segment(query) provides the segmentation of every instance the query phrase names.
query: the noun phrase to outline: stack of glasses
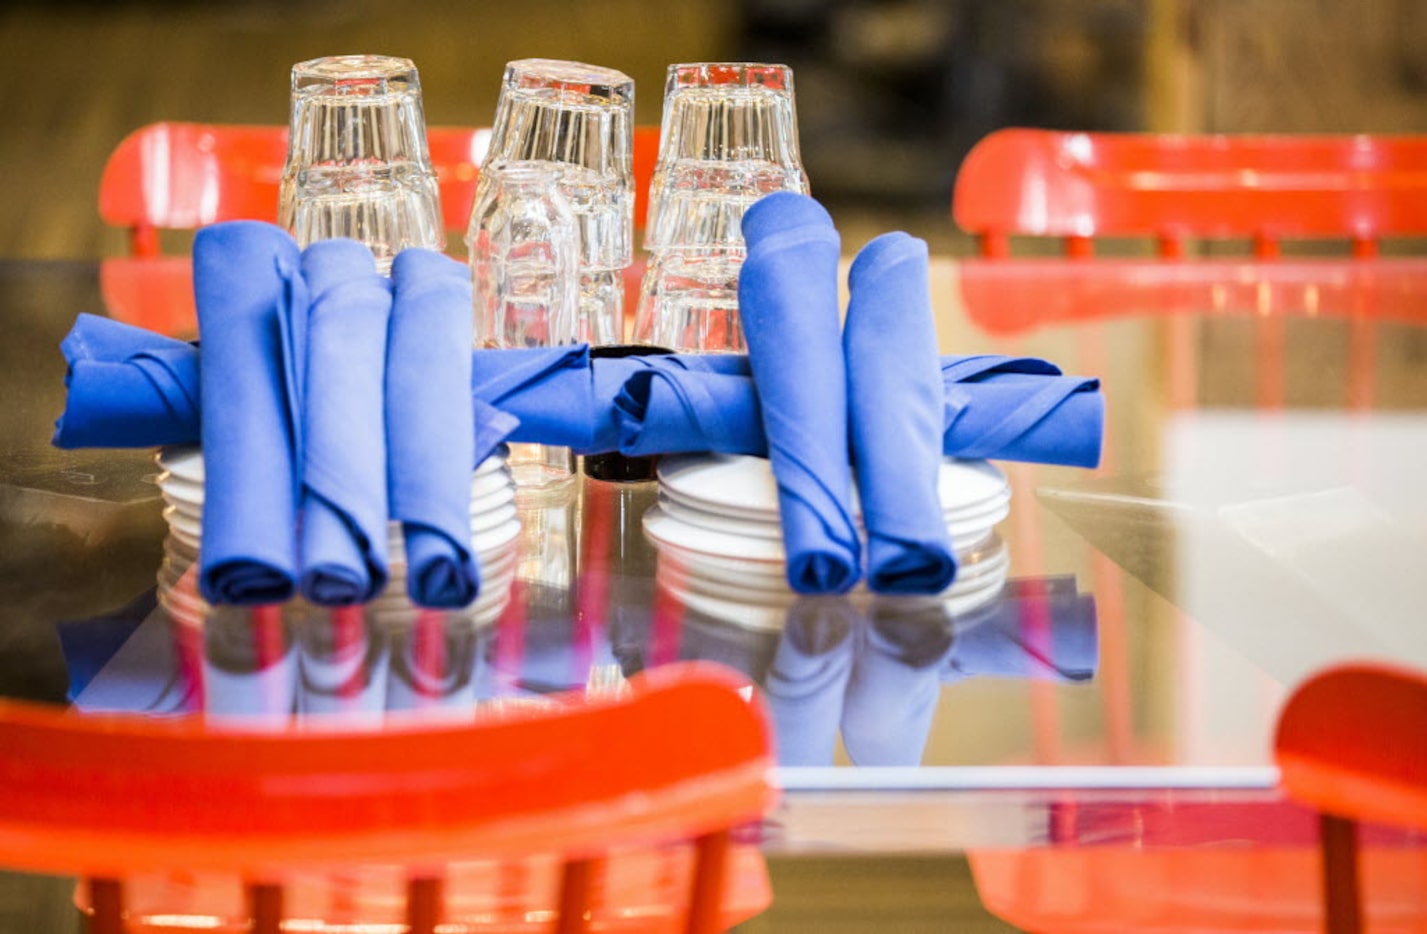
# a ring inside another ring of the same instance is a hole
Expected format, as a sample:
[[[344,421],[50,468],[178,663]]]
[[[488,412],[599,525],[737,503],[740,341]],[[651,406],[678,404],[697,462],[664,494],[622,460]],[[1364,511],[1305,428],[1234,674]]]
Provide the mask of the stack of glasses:
[[[337,237],[351,238],[370,246],[380,271],[386,274],[396,254],[411,246],[443,251],[445,240],[437,181],[429,154],[418,75],[414,64],[407,59],[362,55],[315,59],[294,65],[291,75],[291,107],[288,150],[280,186],[279,224],[291,232],[299,246]]]
[[[808,192],[808,180],[800,162],[791,70],[779,64],[703,64],[671,65],[666,83],[659,156],[651,187],[645,246],[651,255],[642,286],[634,333],[635,341],[687,352],[742,352],[745,346],[738,319],[738,274],[746,253],[740,228],[743,215],[754,202],[774,191]]]

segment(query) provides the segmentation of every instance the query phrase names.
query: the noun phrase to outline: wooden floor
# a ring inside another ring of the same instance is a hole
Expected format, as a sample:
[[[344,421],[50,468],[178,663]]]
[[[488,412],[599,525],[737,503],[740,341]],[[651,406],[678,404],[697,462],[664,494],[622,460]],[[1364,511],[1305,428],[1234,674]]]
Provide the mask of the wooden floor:
[[[583,60],[617,67],[636,78],[638,122],[657,123],[664,70],[669,62],[726,59],[731,40],[723,0],[582,0],[578,3],[532,0],[501,4],[446,0],[381,3],[370,0],[96,3],[10,3],[0,9],[0,60],[7,61],[11,90],[0,128],[0,257],[89,257],[122,253],[123,239],[100,223],[94,207],[104,157],[127,132],[159,119],[263,123],[286,122],[288,72],[293,62],[329,54],[376,52],[412,58],[420,70],[428,123],[477,125],[489,123],[503,66],[510,59],[537,56]],[[981,909],[964,859],[903,859],[870,862],[859,859],[780,860],[773,865],[777,903],[771,912],[746,927],[752,933],[1008,931]],[[59,934],[79,930],[68,881],[19,876],[0,877],[0,934]],[[901,225],[934,239],[951,236],[943,205],[911,224],[866,213],[839,221],[849,242],[859,235]]]

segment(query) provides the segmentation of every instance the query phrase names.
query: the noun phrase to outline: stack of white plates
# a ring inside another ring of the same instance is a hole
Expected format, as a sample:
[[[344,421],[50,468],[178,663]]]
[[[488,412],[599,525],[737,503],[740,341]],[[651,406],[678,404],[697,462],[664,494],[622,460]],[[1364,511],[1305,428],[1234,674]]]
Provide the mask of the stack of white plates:
[[[175,620],[200,624],[209,610],[198,595],[191,569],[197,561],[201,538],[204,473],[201,451],[197,447],[167,448],[158,453],[158,484],[166,505],[163,514],[170,530],[165,542],[165,557],[158,574],[158,598]],[[481,571],[481,591],[475,602],[458,613],[478,625],[492,622],[504,611],[515,576],[520,527],[516,503],[516,486],[504,456],[496,453],[483,462],[473,474],[471,508],[473,545]],[[366,611],[378,624],[398,624],[413,621],[422,610],[406,598],[406,570],[401,526],[394,522],[389,525],[390,580],[386,589],[366,607]]]
[[[797,597],[788,587],[776,482],[767,459],[732,455],[684,455],[666,458],[659,468],[660,502],[644,515],[644,532],[659,550],[659,584],[666,592],[690,607],[732,622],[756,628],[780,628],[787,609]],[[1010,486],[998,468],[986,462],[947,458],[940,467],[939,489],[942,511],[959,562],[956,580],[940,597],[952,615],[964,613],[996,597],[1006,582],[1009,564],[1007,550],[993,528],[1009,514]],[[853,510],[860,523],[860,508],[854,490]]]

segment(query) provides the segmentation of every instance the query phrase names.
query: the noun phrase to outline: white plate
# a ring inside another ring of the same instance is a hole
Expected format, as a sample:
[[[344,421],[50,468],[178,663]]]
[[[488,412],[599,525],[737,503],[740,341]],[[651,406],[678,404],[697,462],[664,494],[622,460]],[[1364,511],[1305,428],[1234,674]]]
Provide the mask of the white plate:
[[[643,525],[646,536],[658,547],[669,547],[697,555],[717,557],[735,557],[745,561],[783,564],[786,556],[781,538],[756,537],[701,527],[687,522],[655,505],[644,514]],[[996,523],[1005,517],[1009,507],[1004,506],[996,512],[972,522],[948,525],[954,551],[959,552],[977,547],[989,537]]]
[[[743,455],[697,454],[668,456],[661,461],[658,472],[662,490],[689,505],[742,518],[765,519],[778,513],[778,494],[770,460]],[[949,514],[980,507],[987,502],[1007,495],[1008,483],[1003,473],[990,462],[945,458],[940,467],[938,489],[943,512]],[[851,503],[854,515],[861,513],[854,484]]]
[[[161,471],[159,482],[160,486],[167,484],[195,486],[201,491],[204,480],[203,458],[200,446],[189,445],[163,448],[154,456]],[[498,450],[475,468],[473,475],[476,480],[489,476],[506,468],[506,455]]]

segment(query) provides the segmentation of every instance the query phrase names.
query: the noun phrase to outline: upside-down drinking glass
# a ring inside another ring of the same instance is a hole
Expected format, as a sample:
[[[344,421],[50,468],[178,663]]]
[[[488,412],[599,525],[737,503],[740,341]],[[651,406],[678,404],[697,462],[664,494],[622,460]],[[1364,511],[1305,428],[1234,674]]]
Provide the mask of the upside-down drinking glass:
[[[410,246],[443,250],[445,242],[436,176],[429,155],[417,71],[411,60],[371,55],[318,58],[294,65],[291,78],[291,108],[288,151],[280,186],[279,221],[301,245],[329,238],[348,237],[369,245],[384,273],[397,253]]]
[[[809,191],[799,152],[791,68],[782,65],[746,63],[700,63],[670,65],[666,83],[659,157],[651,187],[645,247],[652,255],[643,281],[634,339],[683,351],[740,351],[744,345],[738,322],[737,277],[745,254],[740,224],[747,209],[762,196],[775,191]]]
[[[578,330],[579,339],[594,344],[615,344],[623,341],[623,270],[631,263],[633,252],[633,184],[632,163],[634,86],[631,78],[615,70],[574,62],[527,58],[507,64],[496,112],[491,141],[477,189],[485,185],[485,169],[504,162],[532,160],[559,164],[561,187],[576,216],[581,247]]]
[[[476,346],[510,348],[552,346],[578,341],[580,243],[576,217],[561,187],[561,167],[552,163],[520,160],[486,165],[475,199],[466,238],[473,288]],[[508,461],[518,486],[528,490],[559,485],[574,479],[574,458],[569,448],[535,444],[512,444]]]

